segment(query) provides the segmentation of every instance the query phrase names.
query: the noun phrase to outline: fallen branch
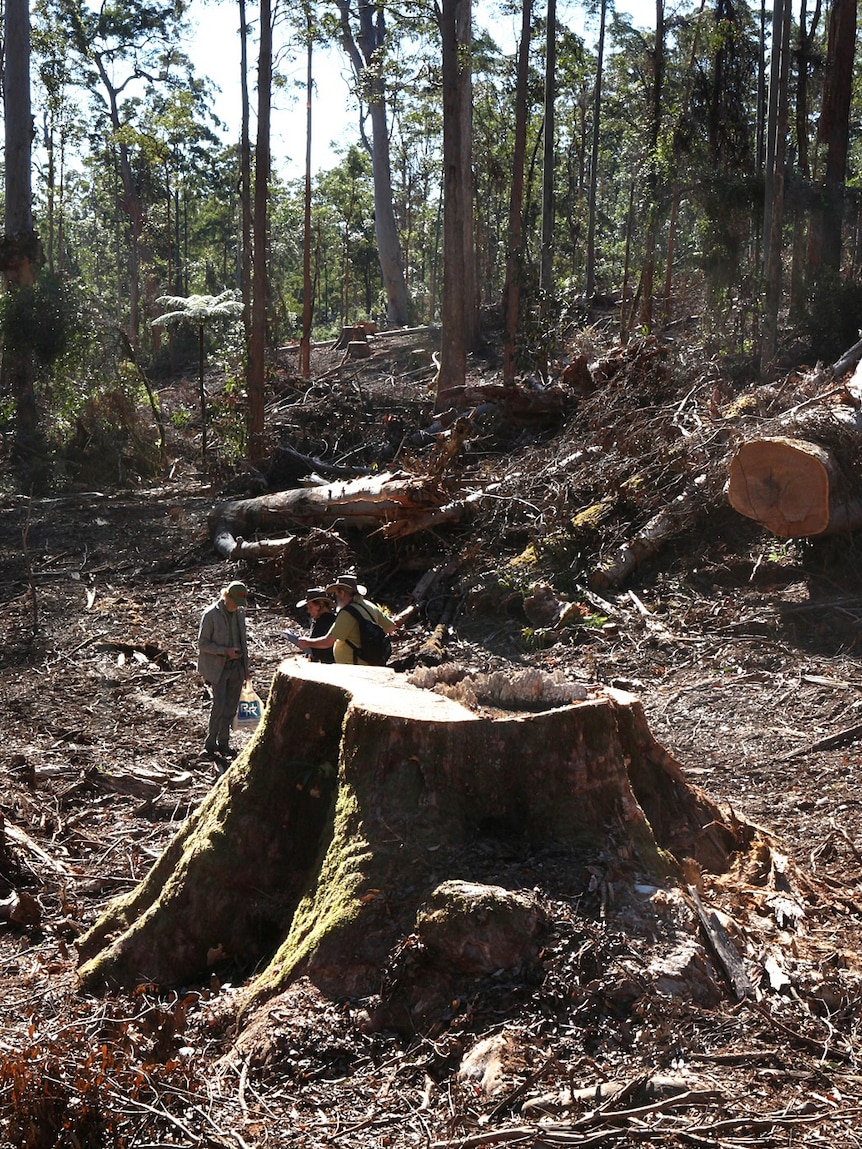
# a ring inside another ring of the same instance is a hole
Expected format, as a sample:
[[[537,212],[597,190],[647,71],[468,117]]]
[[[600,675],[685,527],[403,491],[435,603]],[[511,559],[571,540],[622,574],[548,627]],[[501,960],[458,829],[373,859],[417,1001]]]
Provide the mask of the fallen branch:
[[[856,723],[832,734],[819,739],[803,747],[798,748],[776,759],[777,762],[785,762],[810,753],[831,749],[862,738],[862,723]]]
[[[400,538],[452,522],[458,522],[477,504],[483,499],[492,496],[499,488],[500,484],[493,484],[481,490],[475,491],[464,498],[435,508],[420,516],[395,519],[386,523],[379,529],[385,538]]]
[[[647,1105],[614,1111],[603,1106],[569,1123],[519,1125],[506,1129],[488,1130],[476,1135],[432,1143],[429,1149],[477,1149],[482,1146],[529,1140],[531,1144],[568,1145],[586,1146],[623,1135],[655,1139],[656,1129],[620,1129],[613,1127],[631,1122],[643,1122],[644,1118],[673,1109],[702,1105],[707,1102],[720,1100],[723,1094],[713,1089],[685,1089],[681,1092]],[[593,1131],[583,1136],[588,1129]]]
[[[56,859],[47,853],[23,830],[6,821],[3,826],[3,832],[7,839],[24,848],[36,857],[47,867],[55,873],[63,875],[71,875],[74,871],[65,863]]]
[[[709,944],[734,990],[738,999],[754,997],[754,987],[730,938],[714,911],[708,911],[703,903],[695,886],[689,886],[688,891]]]
[[[638,566],[658,552],[671,538],[690,528],[696,520],[703,506],[700,488],[704,481],[702,477],[694,482],[698,485],[688,489],[677,497],[654,516],[643,529],[619,549],[614,559],[599,566],[592,574],[589,581],[592,589],[605,589],[618,586],[626,580]]]

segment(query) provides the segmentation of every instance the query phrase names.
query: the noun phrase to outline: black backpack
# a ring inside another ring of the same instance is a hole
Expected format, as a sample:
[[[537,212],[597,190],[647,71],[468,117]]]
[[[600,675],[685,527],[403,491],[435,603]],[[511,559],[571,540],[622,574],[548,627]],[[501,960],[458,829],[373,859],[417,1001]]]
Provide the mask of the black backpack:
[[[351,604],[343,608],[358,621],[360,636],[360,641],[358,646],[348,641],[354,655],[354,664],[361,657],[362,661],[369,665],[380,666],[386,665],[392,653],[392,645],[388,634],[376,623],[364,613],[360,607]]]

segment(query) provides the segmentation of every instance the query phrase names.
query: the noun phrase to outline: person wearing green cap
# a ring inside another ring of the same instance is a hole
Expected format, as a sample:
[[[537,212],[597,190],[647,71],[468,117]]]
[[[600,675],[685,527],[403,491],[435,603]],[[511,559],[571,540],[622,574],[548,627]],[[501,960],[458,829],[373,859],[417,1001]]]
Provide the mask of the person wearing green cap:
[[[248,590],[243,582],[233,581],[222,590],[219,598],[203,612],[198,635],[198,671],[212,689],[212,702],[203,754],[210,759],[233,757],[229,742],[232,721],[238,705],[243,684],[249,676],[248,653],[245,614]]]

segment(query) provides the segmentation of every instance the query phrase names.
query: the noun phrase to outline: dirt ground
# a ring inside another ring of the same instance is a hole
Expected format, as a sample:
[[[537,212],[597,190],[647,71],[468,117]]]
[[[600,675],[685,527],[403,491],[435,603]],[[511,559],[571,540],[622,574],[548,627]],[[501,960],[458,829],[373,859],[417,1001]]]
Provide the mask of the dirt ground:
[[[175,383],[160,393],[165,408],[192,412],[172,433],[169,475],[96,491],[86,479],[44,500],[0,495],[0,780],[0,1125],[1,1144],[32,1149],[60,1146],[252,1146],[709,1145],[857,1145],[862,1099],[859,1029],[862,917],[862,675],[857,667],[862,615],[855,536],[797,544],[769,537],[714,499],[689,527],[619,586],[589,592],[587,576],[687,474],[666,448],[685,395],[701,426],[722,380],[676,377],[649,347],[626,361],[626,385],[597,399],[569,395],[561,412],[513,418],[488,403],[450,479],[453,492],[494,480],[500,493],[470,520],[391,543],[321,530],[285,563],[226,563],[214,551],[206,519],[216,501],[252,489],[255,477],[198,465],[193,384]],[[112,897],[136,885],[211,787],[216,773],[200,756],[208,698],[194,667],[199,614],[228,580],[243,577],[253,589],[248,615],[254,683],[263,695],[285,651],[281,630],[303,620],[292,606],[309,584],[354,564],[381,603],[401,611],[426,568],[449,563],[446,587],[396,642],[395,666],[408,673],[433,626],[446,623],[445,660],[475,670],[536,668],[581,682],[622,686],[641,695],[653,733],[707,795],[763,830],[763,850],[726,875],[704,880],[700,895],[747,970],[751,992],[737,992],[698,919],[689,890],[645,885],[613,850],[596,859],[591,881],[560,898],[560,873],[546,886],[554,933],[536,969],[501,972],[426,1034],[369,1032],[360,1003],[325,1001],[302,982],[262,1061],[232,1057],[232,1001],[250,970],[170,991],[143,984],[135,993],[98,1000],[76,992],[74,943]],[[285,351],[268,414],[274,441],[337,463],[428,470],[441,430],[433,421],[427,348],[413,344],[358,365],[318,354],[313,385],[300,385]],[[524,614],[525,587],[537,581],[582,607],[581,622],[558,634]],[[612,509],[573,531],[572,515],[616,491]],[[640,467],[650,492],[633,499],[618,494]],[[472,366],[477,386],[497,379],[491,357]],[[703,467],[727,451],[699,438]]]

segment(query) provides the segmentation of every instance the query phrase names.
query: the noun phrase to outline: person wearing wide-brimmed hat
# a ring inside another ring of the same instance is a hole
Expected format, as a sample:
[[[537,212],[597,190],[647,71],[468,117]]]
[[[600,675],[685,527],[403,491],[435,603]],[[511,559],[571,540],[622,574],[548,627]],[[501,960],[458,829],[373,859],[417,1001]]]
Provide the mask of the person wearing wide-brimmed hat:
[[[313,638],[324,636],[328,633],[336,619],[336,615],[333,611],[333,600],[327,593],[326,589],[322,587],[314,587],[307,590],[304,598],[299,600],[296,604],[297,609],[306,608],[311,621],[308,637]],[[310,659],[315,662],[334,663],[334,654],[332,648],[323,649],[309,649],[307,653]]]
[[[344,607],[353,606],[388,633],[395,629],[395,624],[390,616],[374,603],[366,599],[366,588],[357,582],[356,575],[339,575],[324,591],[335,600],[337,613],[335,619],[327,634],[320,637],[299,639],[300,648],[312,651],[332,648],[335,662],[339,664],[352,664],[367,665],[361,656],[361,646],[359,621]]]
[[[238,705],[243,685],[249,674],[249,667],[245,612],[248,590],[242,582],[234,581],[223,589],[218,599],[202,613],[198,637],[198,671],[212,688],[212,702],[203,754],[211,758],[231,756],[229,742],[232,721]]]

